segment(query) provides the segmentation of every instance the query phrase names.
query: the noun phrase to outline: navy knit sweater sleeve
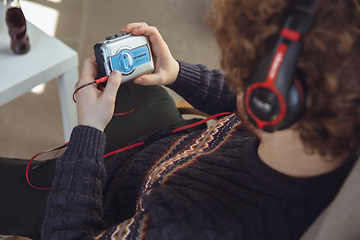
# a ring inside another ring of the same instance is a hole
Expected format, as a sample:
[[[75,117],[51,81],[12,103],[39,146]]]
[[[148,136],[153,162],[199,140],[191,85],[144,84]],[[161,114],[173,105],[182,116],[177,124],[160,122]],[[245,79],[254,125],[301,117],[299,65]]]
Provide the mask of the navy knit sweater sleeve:
[[[221,112],[236,112],[236,95],[230,90],[225,81],[225,76],[219,69],[209,70],[206,66],[198,64],[199,65],[194,65],[180,61],[179,60],[180,71],[177,80],[172,85],[168,85],[168,87],[175,91],[187,101],[195,108],[211,115]]]
[[[90,235],[95,235],[104,229],[105,225],[102,219],[102,195],[103,183],[105,179],[105,169],[103,159],[105,141],[105,137],[104,133],[97,129],[85,126],[77,126],[73,130],[66,152],[58,160],[56,173],[51,192],[47,202],[47,209],[42,230],[42,239],[49,239],[54,240],[59,239],[88,239]]]

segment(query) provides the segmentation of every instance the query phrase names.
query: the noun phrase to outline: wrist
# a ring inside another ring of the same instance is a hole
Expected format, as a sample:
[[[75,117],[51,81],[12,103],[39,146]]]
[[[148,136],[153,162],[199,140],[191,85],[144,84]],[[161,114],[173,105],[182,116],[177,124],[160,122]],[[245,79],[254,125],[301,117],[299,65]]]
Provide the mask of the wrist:
[[[95,117],[94,115],[93,118],[85,118],[78,115],[78,126],[85,126],[97,129],[103,132],[107,124],[104,124],[104,121],[106,121]]]
[[[105,127],[101,127],[94,124],[81,123],[79,122],[77,126],[81,126],[93,128],[98,130],[104,132]]]
[[[171,72],[169,74],[169,82],[168,80],[167,85],[170,85],[174,83],[178,77],[180,69],[179,62],[176,60],[172,58],[171,65]]]
[[[105,146],[105,134],[97,129],[89,126],[80,125],[82,126],[76,126],[72,131],[68,146],[66,151],[70,154],[74,154],[79,155],[91,157],[101,157],[105,154],[103,153]]]

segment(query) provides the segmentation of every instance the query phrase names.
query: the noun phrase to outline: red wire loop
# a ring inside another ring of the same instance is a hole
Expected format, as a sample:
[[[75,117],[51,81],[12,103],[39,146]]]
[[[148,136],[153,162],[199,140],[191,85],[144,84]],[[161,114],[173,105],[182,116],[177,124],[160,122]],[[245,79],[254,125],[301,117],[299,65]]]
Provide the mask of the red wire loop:
[[[97,84],[102,83],[108,80],[108,76],[105,76],[101,78],[94,81],[81,86],[77,88],[74,92],[72,97],[74,102],[76,103],[76,101],[75,94],[81,89],[85,87],[89,86],[93,84]],[[120,116],[128,114],[134,112],[137,107],[137,101],[135,97],[128,87],[124,84],[125,87],[132,97],[134,101],[135,105],[135,107],[131,110],[127,112],[121,113],[114,113],[113,116]]]
[[[35,155],[35,156],[30,159],[27,165],[26,170],[26,179],[29,185],[34,188],[36,189],[43,190],[49,190],[52,188],[50,187],[45,188],[34,186],[31,182],[29,176],[29,172],[30,166],[34,159],[35,159],[39,156],[43,154],[51,152],[56,151],[55,155],[50,159],[43,162],[33,168],[34,169],[39,167],[47,162],[52,160],[57,156],[61,149],[66,147],[68,143],[65,143],[60,147],[53,149],[44,151]]]
[[[135,105],[133,109],[127,112],[121,113],[114,113],[113,116],[120,116],[128,114],[134,112],[137,107],[137,101],[135,97],[128,87],[125,85],[124,85],[125,87],[132,97],[134,101],[134,103]]]

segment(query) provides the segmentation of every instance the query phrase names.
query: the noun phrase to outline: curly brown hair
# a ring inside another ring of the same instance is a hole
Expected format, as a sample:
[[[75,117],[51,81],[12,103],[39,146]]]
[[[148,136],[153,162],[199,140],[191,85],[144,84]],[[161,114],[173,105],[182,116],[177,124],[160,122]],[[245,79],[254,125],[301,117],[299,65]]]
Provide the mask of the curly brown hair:
[[[359,148],[360,144],[360,19],[360,5],[358,0],[326,0],[318,12],[314,28],[303,38],[303,48],[296,66],[303,71],[305,77],[307,90],[306,108],[301,118],[293,127],[298,131],[303,142],[307,148],[318,152],[323,155],[329,154],[335,156],[353,153]],[[248,78],[259,62],[267,47],[269,38],[279,30],[278,23],[292,0],[215,0],[212,6],[212,15],[207,19],[213,30],[221,51],[221,65],[227,76],[228,85],[237,93],[242,92]]]

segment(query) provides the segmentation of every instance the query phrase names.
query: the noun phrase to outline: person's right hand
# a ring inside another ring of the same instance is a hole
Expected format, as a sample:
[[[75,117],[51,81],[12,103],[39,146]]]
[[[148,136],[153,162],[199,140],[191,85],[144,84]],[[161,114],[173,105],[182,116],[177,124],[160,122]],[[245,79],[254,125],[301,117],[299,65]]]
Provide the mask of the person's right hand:
[[[107,85],[104,91],[102,92],[98,90],[95,84],[82,89],[76,93],[76,104],[78,120],[78,125],[85,125],[93,127],[103,131],[111,119],[114,112],[116,95],[121,82],[122,77],[120,72],[116,70],[112,72],[108,79]],[[84,60],[80,78],[75,87],[77,89],[82,86],[95,81],[95,79],[98,75],[98,68],[96,62],[95,54],[93,52],[89,57]]]
[[[177,61],[173,58],[169,49],[156,27],[149,26],[145,23],[130,23],[125,26],[120,32],[128,32],[134,35],[144,35],[148,37],[150,41],[152,52],[154,57],[155,65],[155,71],[151,74],[141,76],[134,80],[134,83],[142,85],[166,85],[174,83],[178,75],[179,71],[179,65]]]

